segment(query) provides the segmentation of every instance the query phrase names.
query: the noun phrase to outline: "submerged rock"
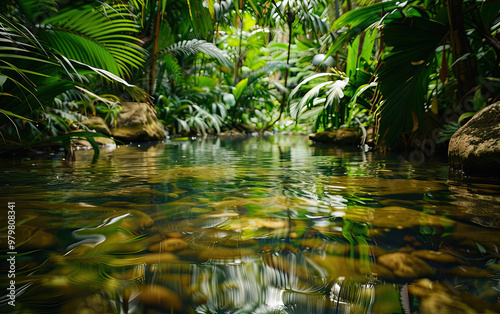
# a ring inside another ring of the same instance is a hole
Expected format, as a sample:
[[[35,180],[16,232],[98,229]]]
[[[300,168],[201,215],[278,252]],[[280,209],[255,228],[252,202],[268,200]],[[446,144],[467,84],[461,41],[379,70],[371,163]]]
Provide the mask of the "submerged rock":
[[[411,294],[420,298],[420,304],[418,313],[427,313],[431,314],[438,313],[443,314],[447,313],[451,314],[456,313],[498,313],[499,307],[470,294],[466,292],[461,292],[449,286],[446,286],[438,282],[433,282],[427,279],[422,279],[408,286],[408,292]]]
[[[406,253],[396,252],[383,255],[378,258],[378,263],[391,269],[392,269],[395,275],[401,278],[415,279],[435,275],[435,271],[425,262],[419,258]]]
[[[149,251],[154,252],[173,252],[177,251],[182,250],[188,247],[188,242],[182,239],[178,238],[169,238],[153,245],[149,248]]]
[[[454,263],[458,262],[458,259],[454,256],[448,253],[436,251],[426,250],[420,250],[416,251],[412,251],[411,255],[419,258],[431,261],[433,261],[441,263]]]
[[[453,170],[459,171],[463,171],[465,175],[494,176],[500,176],[500,101],[487,107],[480,111],[454,134],[450,140],[448,152],[449,163]]]
[[[240,259],[246,256],[255,256],[258,254],[254,250],[245,248],[229,248],[212,246],[210,248],[203,250],[199,253],[198,257],[201,261],[205,261],[210,259],[223,260],[231,260]]]
[[[183,307],[183,303],[181,297],[173,291],[162,286],[156,285],[150,285],[152,286],[142,287],[139,290],[139,294],[136,299],[141,303],[147,306],[162,310],[172,311],[182,311]]]
[[[137,265],[146,264],[157,264],[173,262],[178,260],[177,256],[171,253],[149,253],[151,254],[146,254],[138,256],[133,255],[125,257],[121,257],[118,259],[114,259],[109,262],[109,265],[116,267],[121,267]]]
[[[149,105],[145,103],[127,102],[121,102],[122,110],[116,119],[116,127],[112,131],[112,135],[117,139],[125,142],[136,141],[156,141],[165,139],[165,130],[157,118],[155,110]]]
[[[491,276],[491,275],[487,270],[475,267],[467,266],[456,266],[458,267],[453,267],[449,269],[444,269],[443,272],[445,273],[452,274],[456,276],[466,277],[473,278],[485,278]]]

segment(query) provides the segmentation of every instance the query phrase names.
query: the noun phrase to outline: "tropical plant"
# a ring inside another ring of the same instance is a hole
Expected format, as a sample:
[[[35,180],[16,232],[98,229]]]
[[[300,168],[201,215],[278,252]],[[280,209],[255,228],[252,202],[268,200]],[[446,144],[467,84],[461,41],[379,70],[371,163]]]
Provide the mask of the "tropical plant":
[[[457,88],[457,96],[459,105],[474,87],[482,85],[478,82],[478,67],[482,76],[498,77],[498,62],[493,61],[499,56],[499,41],[494,36],[498,30],[499,6],[497,2],[450,1],[446,3],[441,2],[431,3],[427,1],[407,2],[387,1],[350,11],[336,20],[333,26],[337,29],[349,26],[349,30],[343,33],[330,48],[329,55],[341,48],[346,42],[368,29],[381,28],[385,49],[381,59],[380,68],[377,72],[378,88],[383,98],[377,109],[377,115],[381,118],[378,127],[380,136],[379,143],[391,146],[396,143],[401,134],[422,129],[424,114],[429,111],[432,98],[431,80],[439,78],[443,84],[453,81],[453,85],[447,88]],[[453,77],[448,72],[449,68],[453,69]]]
[[[131,76],[133,70],[141,66],[144,53],[137,38],[129,35],[138,31],[132,16],[127,11],[123,5],[106,5],[94,6],[81,2],[69,4],[48,0],[43,1],[19,0],[1,4],[0,25],[0,51],[2,51],[1,82],[1,96],[3,118],[0,116],[0,125],[14,127],[20,135],[19,126],[26,128],[38,128],[42,132],[45,126],[50,130],[49,134],[55,134],[59,124],[59,131],[65,131],[68,125],[63,126],[64,116],[70,114],[63,109],[57,107],[56,97],[77,86],[84,87],[98,77],[104,87],[111,81],[118,89],[144,94],[125,80]],[[13,118],[29,117],[34,122],[26,123],[8,123]],[[32,134],[39,133],[28,131]]]
[[[290,108],[290,113],[293,118],[298,120],[307,110],[312,110],[317,117],[313,127],[313,131],[331,128],[337,129],[343,126],[357,126],[360,120],[369,120],[369,113],[374,105],[373,100],[376,83],[373,82],[376,59],[374,52],[377,31],[370,31],[359,35],[348,46],[345,73],[332,67],[332,72],[319,73],[309,70],[310,74],[301,81],[292,91],[289,96]],[[318,66],[327,63],[325,55],[318,55],[310,61]],[[303,90],[309,90],[304,94]]]

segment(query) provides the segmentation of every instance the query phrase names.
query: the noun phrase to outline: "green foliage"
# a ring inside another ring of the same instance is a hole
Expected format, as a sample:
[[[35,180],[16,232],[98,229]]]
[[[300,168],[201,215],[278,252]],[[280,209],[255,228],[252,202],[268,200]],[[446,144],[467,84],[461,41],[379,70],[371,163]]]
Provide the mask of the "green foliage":
[[[383,34],[386,44],[392,48],[391,52],[383,58],[384,65],[379,72],[380,90],[385,100],[379,109],[381,118],[380,129],[383,139],[388,146],[393,146],[402,133],[418,129],[423,122],[424,107],[431,73],[436,68],[435,51],[442,42],[447,32],[446,28],[441,23],[420,17],[413,17],[401,21],[397,20],[385,25]],[[412,34],[411,38],[408,34]]]
[[[226,67],[230,69],[234,67],[226,53],[213,44],[202,40],[192,39],[194,40],[186,40],[175,44],[166,48],[159,52],[159,59],[167,54],[171,54],[175,55],[184,54],[188,55],[191,54],[195,54],[201,52],[217,60],[221,65]]]
[[[119,99],[149,100],[156,104],[160,118],[172,132],[218,132],[245,124],[249,130],[269,130],[276,123],[278,130],[289,124],[287,116],[316,130],[349,126],[374,126],[379,145],[394,146],[402,134],[421,132],[427,115],[439,115],[459,101],[455,92],[467,78],[454,73],[464,60],[473,60],[477,65],[478,79],[466,96],[477,92],[471,105],[474,109],[455,108],[460,123],[466,121],[476,109],[497,100],[500,89],[498,85],[500,45],[498,39],[500,3],[463,1],[465,38],[472,50],[460,55],[450,44],[455,40],[447,14],[449,3],[421,1],[407,2],[392,1],[369,3],[365,1],[339,2],[318,0],[248,1],[177,0],[81,1],[67,3],[54,0],[11,0],[0,4],[0,125],[5,126],[2,135],[29,134],[30,138],[53,136],[67,131],[72,123],[78,125],[86,114],[99,115],[112,125],[120,109]]]
[[[136,32],[136,27],[131,15],[124,12],[122,6],[112,7],[108,5],[98,9],[78,3],[71,6],[56,6],[54,1],[44,1],[40,3],[33,1],[13,1],[11,5],[6,6],[0,15],[0,53],[2,57],[0,62],[2,114],[0,125],[5,127],[2,131],[2,136],[11,136],[15,134],[24,141],[30,141],[43,135],[54,136],[68,130],[69,123],[77,119],[78,113],[72,113],[71,109],[58,107],[57,97],[77,86],[81,87],[90,83],[89,79],[109,81],[133,92],[141,92],[120,76],[131,75],[131,70],[142,64],[143,51],[137,44],[139,40],[126,34]],[[11,120],[19,117],[30,118],[33,122],[25,123]],[[23,24],[26,16],[30,28]],[[29,24],[36,17],[38,24]]]
[[[127,13],[126,9],[120,6],[114,7],[103,7],[99,10],[91,6],[85,6],[78,8],[71,8],[60,11],[55,15],[42,21],[39,31],[38,36],[59,54],[95,67],[106,70],[116,75],[123,77],[131,76],[131,69],[142,67],[144,52],[138,44],[140,40],[128,34],[138,33],[138,29],[131,14]]]

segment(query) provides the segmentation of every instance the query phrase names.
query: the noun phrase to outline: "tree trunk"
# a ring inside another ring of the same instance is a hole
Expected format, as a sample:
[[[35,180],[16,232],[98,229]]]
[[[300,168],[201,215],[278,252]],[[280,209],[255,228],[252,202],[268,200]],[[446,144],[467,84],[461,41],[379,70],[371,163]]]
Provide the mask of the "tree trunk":
[[[448,12],[450,27],[450,36],[454,63],[453,70],[458,83],[458,92],[457,96],[461,102],[468,92],[472,90],[476,86],[477,68],[477,63],[475,58],[472,53],[473,52],[466,34],[464,24],[465,22],[463,8],[463,0],[448,0],[447,8]],[[455,61],[462,58],[459,62]],[[470,54],[468,56],[464,57],[466,54]]]
[[[161,15],[162,1],[160,0],[158,2],[158,9],[155,24],[154,43],[152,57],[152,62],[150,70],[150,78],[149,95],[153,95],[155,90],[156,76],[156,71],[158,51],[158,47],[160,32]]]

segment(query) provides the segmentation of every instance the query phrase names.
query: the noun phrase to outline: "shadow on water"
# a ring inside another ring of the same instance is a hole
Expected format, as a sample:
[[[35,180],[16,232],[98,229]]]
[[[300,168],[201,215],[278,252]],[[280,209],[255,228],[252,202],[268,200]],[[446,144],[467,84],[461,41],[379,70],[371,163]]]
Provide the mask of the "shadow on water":
[[[1,281],[5,292],[0,298],[0,311],[24,313],[411,313],[500,312],[500,252],[500,186],[498,182],[482,180],[459,181],[448,179],[447,164],[436,162],[418,166],[393,157],[323,146],[311,146],[303,136],[262,138],[214,139],[133,145],[102,152],[96,162],[91,151],[78,151],[74,163],[49,160],[16,162],[4,161],[0,169],[1,203],[15,202],[15,277],[10,278],[8,226],[1,229],[2,259]],[[0,212],[1,222],[11,219],[5,210]]]

